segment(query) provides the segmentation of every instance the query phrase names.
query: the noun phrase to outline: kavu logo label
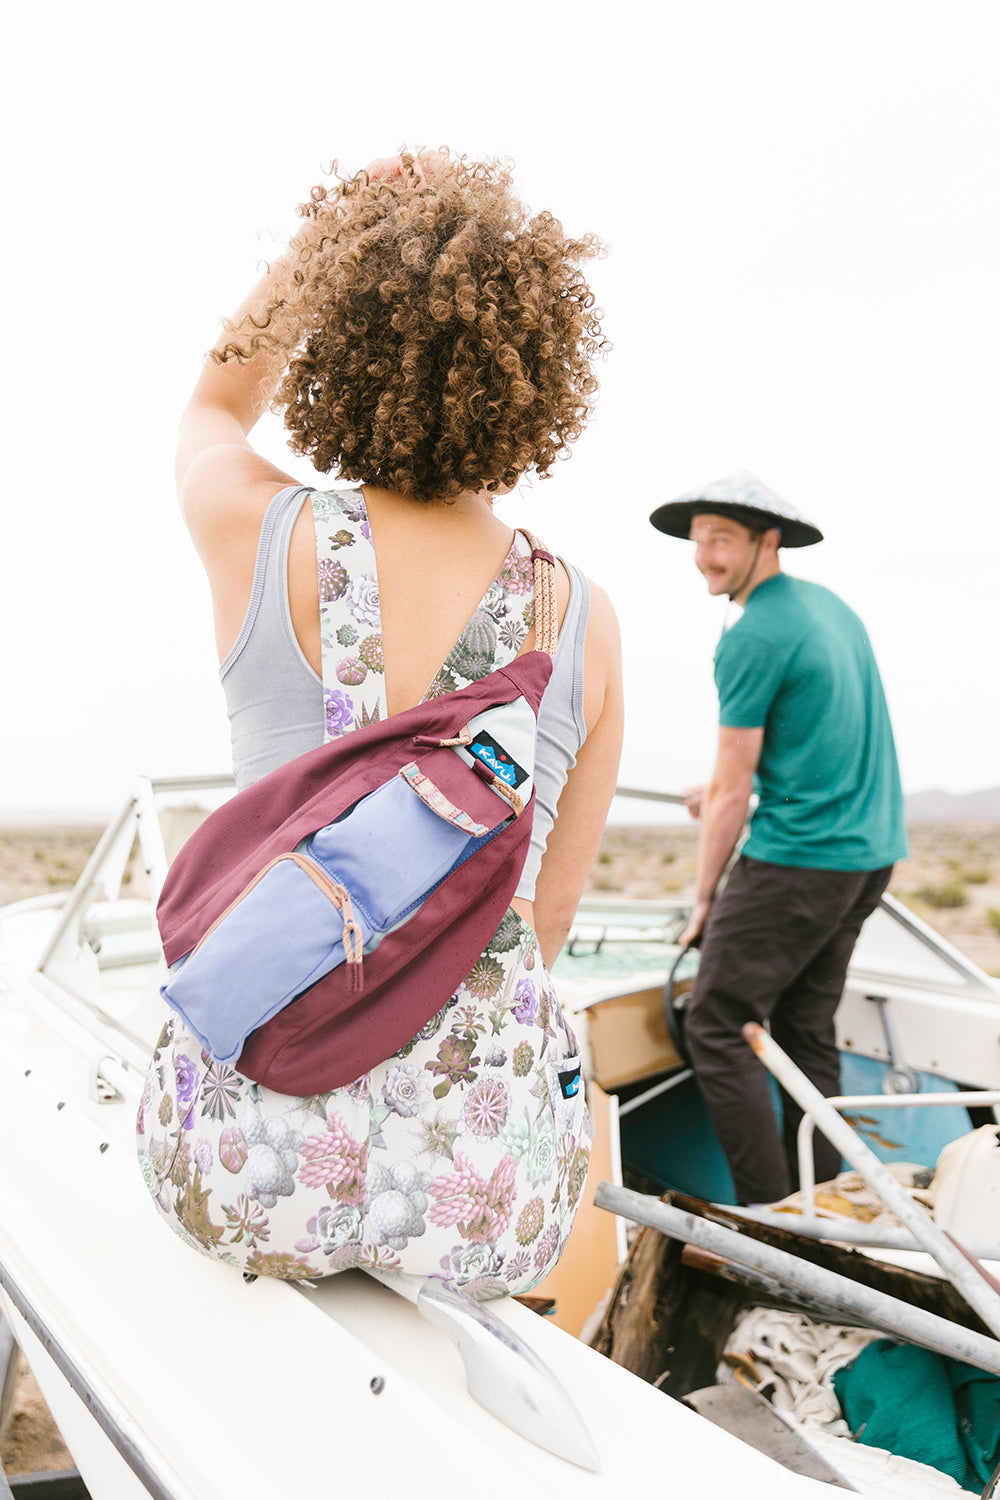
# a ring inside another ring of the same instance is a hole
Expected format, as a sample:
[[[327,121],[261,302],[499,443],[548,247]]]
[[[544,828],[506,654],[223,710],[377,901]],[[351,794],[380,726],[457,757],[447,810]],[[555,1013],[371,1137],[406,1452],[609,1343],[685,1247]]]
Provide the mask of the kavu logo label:
[[[504,747],[491,734],[477,734],[468,749],[474,757],[483,763],[511,788],[518,788],[527,778],[527,773]]]
[[[567,1099],[575,1097],[579,1091],[581,1083],[581,1068],[578,1064],[574,1069],[558,1072],[558,1078],[560,1087],[563,1097]]]

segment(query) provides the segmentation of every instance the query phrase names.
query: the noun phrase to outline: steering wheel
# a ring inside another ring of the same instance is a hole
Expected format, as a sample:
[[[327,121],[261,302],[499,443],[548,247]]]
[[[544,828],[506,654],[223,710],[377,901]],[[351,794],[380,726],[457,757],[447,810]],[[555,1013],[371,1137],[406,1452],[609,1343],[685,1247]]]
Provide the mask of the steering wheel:
[[[680,950],[669,971],[665,984],[663,1001],[665,1020],[669,1034],[678,1053],[684,1063],[690,1067],[691,1062],[686,1045],[684,1024],[686,1007],[693,986],[696,971],[681,978],[677,976],[683,962],[698,947],[700,938],[696,938],[692,943]]]

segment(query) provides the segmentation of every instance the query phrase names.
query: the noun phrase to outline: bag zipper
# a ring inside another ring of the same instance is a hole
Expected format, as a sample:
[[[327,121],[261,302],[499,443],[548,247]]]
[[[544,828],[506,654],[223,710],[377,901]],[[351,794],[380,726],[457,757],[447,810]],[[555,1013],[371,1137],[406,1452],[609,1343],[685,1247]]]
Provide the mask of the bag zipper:
[[[363,990],[363,969],[362,932],[356,921],[350,896],[346,888],[334,881],[319,864],[297,851],[277,856],[266,864],[214,922],[188,956],[193,957],[219,926],[252,891],[268,872],[281,862],[290,860],[306,874],[341,914],[343,922],[343,940],[347,964],[348,988],[357,994]]]

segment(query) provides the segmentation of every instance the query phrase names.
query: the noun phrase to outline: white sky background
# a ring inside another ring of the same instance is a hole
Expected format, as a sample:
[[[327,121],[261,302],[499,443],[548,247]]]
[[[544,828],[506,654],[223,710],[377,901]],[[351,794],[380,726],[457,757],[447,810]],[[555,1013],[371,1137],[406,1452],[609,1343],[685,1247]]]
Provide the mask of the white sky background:
[[[352,171],[408,142],[514,157],[524,197],[610,245],[591,275],[612,344],[596,420],[553,479],[504,500],[501,515],[530,526],[610,589],[622,619],[629,707],[622,781],[673,790],[708,773],[716,736],[711,660],[725,605],[709,599],[686,546],[654,533],[646,518],[659,501],[742,467],[753,471],[825,529],[821,547],[785,554],[788,570],[833,586],[869,624],[893,712],[905,787],[965,790],[1000,783],[997,613],[1000,524],[996,433],[1000,391],[1000,16],[993,2],[706,0],[613,6],[299,3],[285,12],[253,3],[71,6],[64,0],[13,22],[4,127],[10,165],[4,172],[7,467],[0,560],[0,809],[102,809],[120,800],[135,774],[225,769],[229,736],[215,667],[206,587],[172,499],[171,454],[176,420],[214,333],[296,221],[293,210],[334,155]],[[280,424],[269,418],[259,432],[263,450],[284,463]]]

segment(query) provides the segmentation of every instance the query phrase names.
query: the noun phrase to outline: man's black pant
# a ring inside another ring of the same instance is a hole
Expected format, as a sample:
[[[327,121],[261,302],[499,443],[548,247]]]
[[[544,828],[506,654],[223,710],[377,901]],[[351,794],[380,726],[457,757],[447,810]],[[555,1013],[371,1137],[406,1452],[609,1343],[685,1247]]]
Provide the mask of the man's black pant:
[[[834,1018],[857,935],[887,886],[893,866],[870,872],[850,872],[780,866],[740,857],[710,912],[699,969],[686,1017],[686,1038],[696,1076],[714,1128],[726,1155],[740,1203],[770,1202],[784,1197],[798,1185],[796,1138],[801,1111],[783,1092],[784,1129],[779,1137],[766,1071],[744,1042],[740,1028],[748,1021],[769,1021],[772,1036],[825,1097],[840,1092]],[[840,1153],[816,1131],[814,1150],[817,1181],[828,1180],[840,1169]]]

